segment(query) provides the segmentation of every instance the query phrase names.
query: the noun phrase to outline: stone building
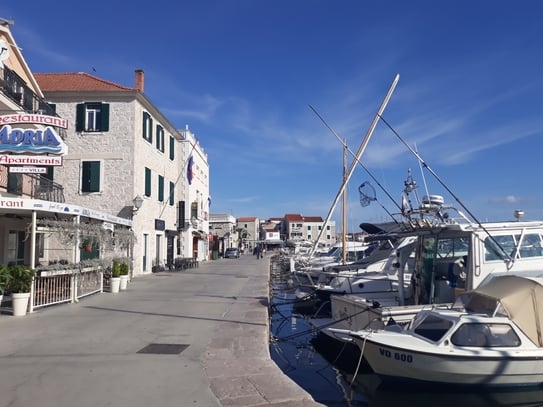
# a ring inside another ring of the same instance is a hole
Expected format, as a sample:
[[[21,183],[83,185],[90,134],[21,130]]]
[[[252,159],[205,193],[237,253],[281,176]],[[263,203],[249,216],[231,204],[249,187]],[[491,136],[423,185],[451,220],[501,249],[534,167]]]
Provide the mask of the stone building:
[[[60,179],[55,176],[61,173],[69,152],[66,141],[68,129],[73,123],[67,118],[63,118],[48,105],[37,80],[29,68],[11,33],[9,21],[0,18],[0,219],[0,264],[21,264],[36,267],[58,262],[78,263],[85,255],[79,233],[72,233],[75,229],[83,232],[88,238],[91,232],[107,235],[109,230],[117,230],[115,245],[101,250],[112,256],[126,256],[126,251],[121,246],[119,236],[132,226],[132,220],[110,211],[99,205],[87,206],[82,202],[76,202],[67,185],[79,184],[77,179],[64,183],[65,179]],[[54,232],[61,229],[65,233]]]
[[[260,239],[260,221],[258,217],[239,217],[237,220],[237,228],[240,234],[240,238],[242,242],[242,248],[246,251],[251,252]]]
[[[288,240],[295,241],[309,240],[314,242],[320,237],[321,244],[330,245],[336,243],[336,228],[335,221],[328,221],[326,225],[324,225],[324,220],[319,216],[302,216],[304,215],[293,213],[295,214],[286,214],[283,219],[282,226],[282,236]]]
[[[239,240],[239,236],[237,230],[237,223],[236,219],[233,215],[225,214],[210,214],[209,227],[209,237],[211,244],[211,255],[214,260],[224,255],[224,249],[233,247],[239,248],[240,241]]]
[[[65,140],[69,152],[64,158],[64,165],[55,170],[55,179],[64,186],[66,199],[77,204],[131,220],[136,239],[133,249],[134,263],[134,274],[148,273],[172,262],[177,257],[208,259],[209,170],[206,155],[189,129],[179,130],[163,115],[144,93],[144,72],[136,69],[133,87],[123,86],[86,73],[40,73],[34,75],[46,99],[59,115],[67,119],[72,125],[68,128]]]

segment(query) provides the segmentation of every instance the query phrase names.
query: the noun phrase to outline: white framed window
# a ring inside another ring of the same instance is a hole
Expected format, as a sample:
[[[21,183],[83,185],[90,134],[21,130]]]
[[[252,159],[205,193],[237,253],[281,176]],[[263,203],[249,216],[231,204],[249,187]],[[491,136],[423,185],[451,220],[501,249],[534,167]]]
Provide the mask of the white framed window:
[[[109,104],[98,102],[84,102],[86,103],[81,103],[76,106],[76,132],[105,132],[109,130]]]

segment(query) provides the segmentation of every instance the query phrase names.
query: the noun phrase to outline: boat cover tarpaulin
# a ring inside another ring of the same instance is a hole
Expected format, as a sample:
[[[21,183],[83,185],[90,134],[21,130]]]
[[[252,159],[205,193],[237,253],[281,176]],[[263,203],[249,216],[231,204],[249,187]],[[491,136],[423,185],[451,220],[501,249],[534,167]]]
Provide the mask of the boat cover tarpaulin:
[[[463,293],[459,299],[468,311],[488,313],[492,314],[500,305],[510,319],[539,347],[543,347],[542,329],[543,325],[543,279],[524,277],[516,275],[495,276],[486,284],[474,290]]]

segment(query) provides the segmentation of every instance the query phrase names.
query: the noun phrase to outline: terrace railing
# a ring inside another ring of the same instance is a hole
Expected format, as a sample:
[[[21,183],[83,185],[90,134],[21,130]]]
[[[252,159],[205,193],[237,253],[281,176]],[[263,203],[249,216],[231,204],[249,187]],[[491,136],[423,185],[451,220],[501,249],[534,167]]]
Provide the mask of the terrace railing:
[[[82,298],[90,295],[103,292],[103,273],[101,268],[88,267],[80,270],[64,270],[40,271],[34,280],[29,308],[29,313],[35,309],[62,303],[76,303]]]

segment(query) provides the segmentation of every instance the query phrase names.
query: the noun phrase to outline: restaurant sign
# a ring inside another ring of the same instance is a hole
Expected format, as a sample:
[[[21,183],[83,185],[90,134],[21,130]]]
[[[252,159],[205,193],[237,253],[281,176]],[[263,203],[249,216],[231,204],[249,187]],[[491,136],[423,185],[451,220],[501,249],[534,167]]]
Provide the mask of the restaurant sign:
[[[60,156],[67,154],[67,147],[56,131],[55,127],[67,128],[68,125],[67,120],[52,116],[33,114],[12,114],[0,116],[0,125],[4,125],[0,130],[0,152],[15,154],[25,153],[36,154],[50,154]],[[45,128],[25,128],[17,127],[18,123],[45,125]],[[42,165],[56,165],[44,163]]]

